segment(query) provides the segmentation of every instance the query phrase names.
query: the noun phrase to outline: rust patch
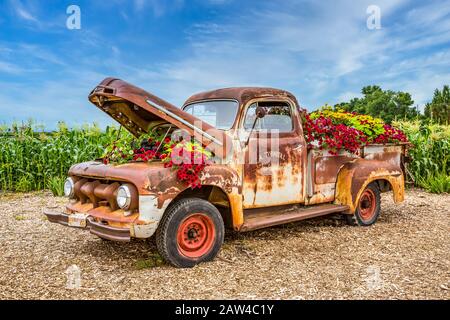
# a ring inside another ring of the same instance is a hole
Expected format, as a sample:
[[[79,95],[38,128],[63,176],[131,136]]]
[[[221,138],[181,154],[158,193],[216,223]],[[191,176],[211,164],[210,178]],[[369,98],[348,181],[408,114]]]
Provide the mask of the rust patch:
[[[395,202],[401,202],[404,198],[404,180],[403,173],[400,166],[385,161],[377,160],[358,159],[345,164],[340,171],[338,177],[336,189],[336,203],[350,206],[350,213],[354,213],[361,194],[367,185],[376,180],[385,180],[389,182],[392,188]]]
[[[313,157],[314,165],[313,173],[315,178],[313,180],[315,184],[335,183],[337,179],[337,175],[339,171],[341,166],[345,163],[350,161],[355,158],[347,155],[342,155],[332,156],[334,155],[326,156],[322,156],[318,155]]]
[[[69,213],[74,213],[78,212],[87,214],[95,218],[98,223],[104,221],[108,223],[108,225],[116,227],[128,227],[137,220],[139,216],[138,212],[133,213],[132,215],[126,216],[124,214],[124,210],[120,209],[116,210],[112,210],[109,206],[99,206],[94,208],[92,203],[87,203],[83,204],[79,201],[74,203],[69,203],[66,207],[66,211]]]
[[[257,132],[256,136],[260,144],[267,146],[267,150],[252,149],[250,144],[245,152],[245,157],[243,183],[244,209],[278,205],[290,203],[300,203],[304,201],[304,186],[303,171],[305,166],[306,150],[306,144],[300,133],[294,129],[293,132],[279,133],[278,150],[272,150],[271,137],[270,135],[259,137]],[[256,159],[250,159],[250,150],[256,153]],[[278,163],[270,161],[274,155],[277,159]],[[260,139],[264,139],[263,143]]]
[[[287,91],[279,89],[262,87],[234,87],[232,88],[224,88],[195,94],[188,98],[184,104],[185,105],[198,101],[220,99],[230,99],[237,100],[241,105],[245,105],[251,100],[258,98],[266,98],[277,99],[288,98],[295,102],[296,106],[298,103],[294,95]]]
[[[136,186],[139,194],[142,195],[150,194],[149,187],[149,177],[158,176],[170,171],[170,169],[164,167],[161,162],[151,162],[147,163],[141,162],[134,162],[118,165],[111,165],[113,164],[106,165],[95,161],[91,161],[73,165],[69,171],[69,175],[79,177],[83,177],[89,179],[94,179],[129,182]]]
[[[235,230],[239,230],[239,228],[243,225],[244,221],[243,208],[242,195],[235,193],[231,193],[233,194],[228,194],[231,209],[232,217],[232,221],[233,227]]]

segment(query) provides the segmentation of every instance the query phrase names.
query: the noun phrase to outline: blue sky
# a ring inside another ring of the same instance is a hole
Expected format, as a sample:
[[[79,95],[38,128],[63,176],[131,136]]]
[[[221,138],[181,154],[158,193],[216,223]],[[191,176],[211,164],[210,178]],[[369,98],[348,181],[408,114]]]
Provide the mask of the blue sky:
[[[268,86],[286,89],[294,93],[302,106],[312,110],[325,103],[332,104],[358,96],[363,85],[378,84],[385,89],[410,91],[416,104],[421,106],[431,99],[434,89],[450,83],[450,1],[416,1],[400,0],[340,1],[286,0],[282,1],[184,0],[165,1],[161,0],[58,1],[54,0],[0,0],[0,124],[32,118],[52,129],[60,119],[72,125],[95,121],[103,125],[111,121],[86,100],[91,89],[106,76],[118,77],[135,84],[177,105],[181,105],[186,98],[196,92],[227,86]],[[81,8],[81,30],[70,30],[66,28],[67,8],[72,3]],[[381,29],[367,29],[367,7],[372,4],[379,6],[381,13]]]

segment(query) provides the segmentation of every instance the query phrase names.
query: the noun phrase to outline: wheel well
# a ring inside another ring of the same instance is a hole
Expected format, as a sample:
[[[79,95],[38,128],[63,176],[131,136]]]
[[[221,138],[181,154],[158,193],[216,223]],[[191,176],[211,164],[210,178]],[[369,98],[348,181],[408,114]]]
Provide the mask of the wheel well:
[[[196,188],[194,189],[188,188],[178,194],[172,201],[169,207],[177,202],[182,199],[191,197],[200,198],[208,201],[214,205],[219,211],[226,227],[232,228],[232,220],[230,202],[228,197],[226,193],[220,188],[216,186],[208,185],[204,185],[200,188]]]
[[[379,179],[372,182],[377,184],[376,185],[379,187],[380,192],[387,192],[392,190],[392,186],[390,182],[388,180],[384,179]]]

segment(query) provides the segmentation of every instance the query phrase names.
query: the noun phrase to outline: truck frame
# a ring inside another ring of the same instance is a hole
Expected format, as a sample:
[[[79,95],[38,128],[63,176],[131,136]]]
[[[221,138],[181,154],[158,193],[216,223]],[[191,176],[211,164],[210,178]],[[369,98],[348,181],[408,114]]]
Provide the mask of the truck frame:
[[[336,155],[318,148],[308,148],[302,129],[302,110],[293,94],[283,90],[251,87],[227,88],[195,94],[186,101],[181,109],[139,88],[119,79],[106,78],[88,95],[91,102],[118,122],[137,138],[147,132],[161,128],[185,131],[212,151],[216,161],[204,169],[201,175],[202,187],[193,189],[177,180],[175,172],[158,161],[118,164],[104,164],[98,160],[73,165],[69,171],[65,187],[69,201],[63,211],[44,210],[49,221],[72,227],[83,228],[102,238],[115,241],[128,241],[132,238],[149,238],[155,234],[158,250],[165,260],[178,267],[191,267],[201,262],[211,260],[217,255],[224,240],[225,230],[244,232],[331,214],[340,214],[352,225],[368,226],[374,224],[380,213],[380,192],[392,191],[395,203],[404,201],[404,161],[407,144],[368,145],[362,148],[357,156],[343,151]],[[119,192],[125,204],[118,203]]]

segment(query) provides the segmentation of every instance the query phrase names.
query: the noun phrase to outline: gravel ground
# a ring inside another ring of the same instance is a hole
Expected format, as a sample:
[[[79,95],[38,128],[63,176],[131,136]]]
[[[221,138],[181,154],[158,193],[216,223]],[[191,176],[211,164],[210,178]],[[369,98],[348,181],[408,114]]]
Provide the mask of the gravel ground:
[[[124,244],[104,241],[87,232],[48,223],[41,212],[44,207],[63,206],[66,200],[43,193],[21,194],[0,194],[0,299],[260,299],[450,299],[450,195],[432,195],[419,190],[409,190],[404,204],[394,205],[389,194],[382,195],[382,215],[376,224],[368,228],[347,226],[342,220],[327,218],[316,219],[244,234],[229,233],[219,257],[215,261],[199,265],[191,269],[177,269],[161,262],[153,241],[136,240]],[[75,264],[81,271],[81,288],[68,289],[66,269]]]

